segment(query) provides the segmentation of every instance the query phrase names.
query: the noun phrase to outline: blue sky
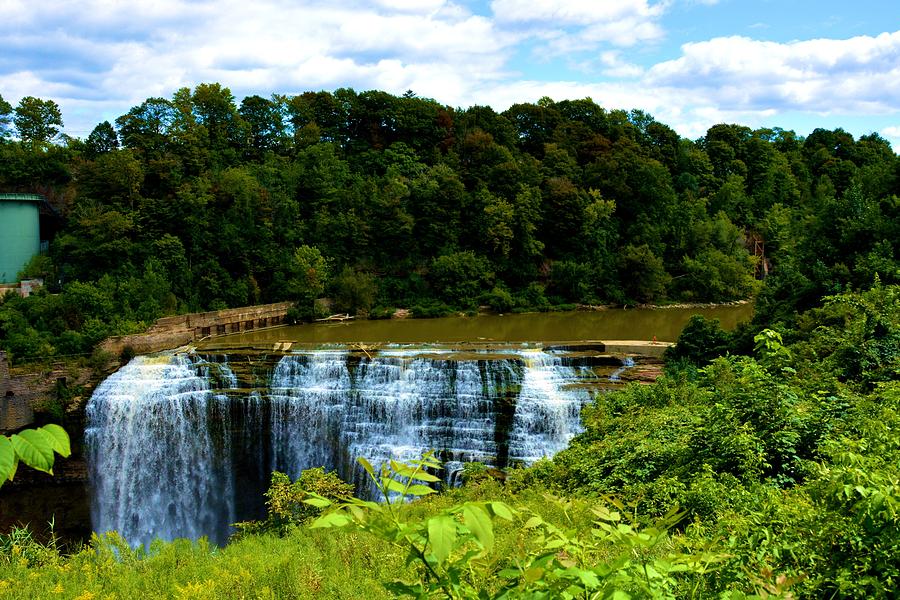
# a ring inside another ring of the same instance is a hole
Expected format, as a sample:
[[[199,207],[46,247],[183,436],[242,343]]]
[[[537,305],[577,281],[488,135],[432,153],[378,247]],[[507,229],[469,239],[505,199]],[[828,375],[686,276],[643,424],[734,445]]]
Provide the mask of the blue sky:
[[[350,2],[273,0],[0,0],[0,95],[15,105],[23,95],[51,98],[61,105],[68,135],[83,137],[100,121],[113,119],[150,96],[168,97],[180,87],[215,81],[230,87],[236,97],[347,87],[403,92],[408,89],[452,106],[491,105],[499,111],[518,101],[590,97],[607,108],[641,108],[689,138],[699,137],[712,125],[723,122],[792,129],[803,136],[816,127],[842,127],[857,135],[878,132],[900,150],[900,9],[894,0],[858,0],[854,2],[783,0],[357,0]]]

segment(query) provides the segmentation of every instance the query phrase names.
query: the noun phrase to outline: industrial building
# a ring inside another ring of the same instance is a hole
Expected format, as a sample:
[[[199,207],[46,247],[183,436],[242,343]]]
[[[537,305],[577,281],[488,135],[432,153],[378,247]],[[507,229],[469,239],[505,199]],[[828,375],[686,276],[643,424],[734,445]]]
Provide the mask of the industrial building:
[[[19,285],[18,275],[33,256],[38,254],[42,251],[41,228],[41,212],[50,208],[45,198],[37,194],[15,193],[0,193],[0,287],[7,289],[13,289],[22,293],[29,285],[23,286]]]

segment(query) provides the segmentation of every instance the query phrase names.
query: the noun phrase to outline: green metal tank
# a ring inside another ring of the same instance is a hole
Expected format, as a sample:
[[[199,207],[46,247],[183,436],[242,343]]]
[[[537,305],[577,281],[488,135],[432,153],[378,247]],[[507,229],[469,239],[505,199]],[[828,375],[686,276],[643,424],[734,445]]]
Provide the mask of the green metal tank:
[[[40,252],[39,208],[43,200],[42,196],[31,194],[0,194],[0,283],[16,283],[18,274],[31,258]]]

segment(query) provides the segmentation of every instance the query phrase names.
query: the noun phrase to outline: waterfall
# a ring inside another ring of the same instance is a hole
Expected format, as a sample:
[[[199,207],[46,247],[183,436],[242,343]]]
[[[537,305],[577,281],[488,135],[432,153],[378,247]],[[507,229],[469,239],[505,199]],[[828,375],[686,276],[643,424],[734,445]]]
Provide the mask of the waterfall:
[[[575,371],[570,367],[564,366],[560,358],[538,351],[525,354],[525,369],[516,406],[510,440],[510,457],[526,463],[531,463],[543,457],[551,456],[567,446],[572,437],[581,431],[580,411],[587,399],[585,391],[567,389],[575,380]]]
[[[269,368],[265,389],[244,389],[224,357],[137,357],[97,388],[88,406],[86,440],[93,496],[92,517],[95,531],[118,530],[131,544],[147,543],[154,538],[197,537],[206,535],[219,544],[227,540],[229,523],[263,515],[262,495],[271,470],[282,470],[295,479],[303,469],[324,466],[356,484],[359,494],[371,496],[373,491],[355,459],[363,455],[376,466],[390,459],[407,460],[433,449],[445,465],[445,481],[452,481],[465,462],[478,461],[501,467],[513,462],[529,463],[561,450],[580,429],[579,414],[590,393],[574,385],[582,374],[551,353],[529,349],[459,356],[442,349],[416,350],[395,348],[364,356],[344,350],[321,350],[285,355]]]
[[[116,530],[133,544],[147,544],[155,538],[170,540],[179,537],[197,538],[206,535],[217,541],[227,540],[227,526],[235,517],[230,448],[216,443],[216,429],[227,428],[229,423],[228,399],[211,388],[213,365],[197,365],[186,357],[137,357],[102,383],[95,391],[86,409],[88,423],[85,439],[92,494],[92,523],[96,532]],[[227,365],[217,365],[215,371],[229,376]]]
[[[635,363],[632,357],[626,357],[622,359],[622,365],[609,375],[609,382],[619,382],[621,374],[628,369],[635,366]]]

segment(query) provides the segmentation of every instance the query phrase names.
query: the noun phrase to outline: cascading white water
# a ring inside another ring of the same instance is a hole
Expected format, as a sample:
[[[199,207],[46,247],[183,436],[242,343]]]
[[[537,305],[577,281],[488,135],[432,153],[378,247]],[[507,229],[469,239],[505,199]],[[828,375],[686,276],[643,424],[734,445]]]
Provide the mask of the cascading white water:
[[[510,458],[529,464],[541,458],[551,456],[568,445],[569,441],[582,430],[580,423],[580,411],[587,399],[587,392],[582,389],[568,389],[576,378],[574,369],[563,365],[560,358],[541,351],[523,352],[525,367],[517,402],[510,438]]]
[[[417,357],[409,351],[389,351],[372,358],[361,358],[352,366],[345,354],[329,352],[286,356],[276,365],[271,384],[274,467],[296,477],[303,469],[318,466],[337,468],[345,478],[354,480],[362,490],[367,482],[355,465],[355,458],[362,456],[377,465],[389,459],[404,460],[419,457],[424,451],[437,450],[445,461],[458,464],[469,461],[496,462],[497,444],[494,401],[517,375],[511,360],[456,361]]]
[[[89,403],[86,437],[93,492],[93,524],[96,531],[119,530],[131,544],[148,543],[152,538],[199,537],[205,534],[218,543],[227,540],[228,525],[239,519],[258,516],[269,470],[282,470],[295,479],[303,469],[324,466],[355,482],[362,495],[373,491],[355,462],[362,455],[376,465],[390,459],[406,460],[433,449],[446,464],[445,475],[449,482],[464,462],[479,461],[501,466],[513,461],[530,462],[561,450],[580,429],[579,410],[589,398],[588,392],[570,385],[579,375],[558,357],[539,350],[508,351],[501,356],[472,356],[460,361],[433,351],[392,349],[368,357],[343,351],[323,350],[284,356],[272,369],[267,390],[241,391],[235,374],[220,360],[170,356],[156,358],[138,357],[99,386]]]
[[[632,357],[626,357],[622,359],[622,365],[609,375],[609,381],[613,382],[617,382],[621,380],[621,374],[628,369],[634,367],[635,363]]]
[[[228,399],[211,389],[208,365],[205,375],[200,375],[194,362],[183,356],[166,356],[157,358],[137,357],[102,383],[95,391],[86,409],[88,422],[85,434],[92,494],[92,512],[93,530],[100,532],[116,530],[133,544],[147,544],[155,538],[170,540],[176,537],[198,538],[205,535],[217,541],[227,540],[227,526],[235,517],[229,448],[215,444],[215,428],[227,427],[229,419]],[[216,370],[228,376],[227,365],[217,365]]]

